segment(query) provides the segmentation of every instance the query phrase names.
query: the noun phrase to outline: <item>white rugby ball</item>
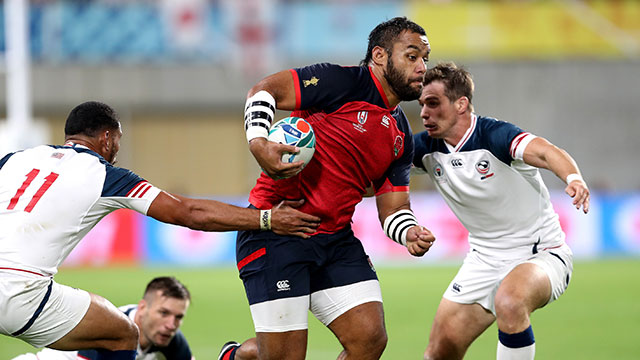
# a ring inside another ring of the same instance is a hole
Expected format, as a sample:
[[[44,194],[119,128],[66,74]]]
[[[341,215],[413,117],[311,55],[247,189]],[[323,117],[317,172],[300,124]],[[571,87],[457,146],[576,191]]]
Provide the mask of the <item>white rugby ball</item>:
[[[267,140],[288,145],[296,146],[301,150],[297,153],[284,153],[282,157],[282,162],[289,163],[303,161],[305,166],[309,163],[315,151],[315,147],[316,143],[314,131],[310,124],[304,119],[297,117],[287,117],[278,121],[271,126]]]

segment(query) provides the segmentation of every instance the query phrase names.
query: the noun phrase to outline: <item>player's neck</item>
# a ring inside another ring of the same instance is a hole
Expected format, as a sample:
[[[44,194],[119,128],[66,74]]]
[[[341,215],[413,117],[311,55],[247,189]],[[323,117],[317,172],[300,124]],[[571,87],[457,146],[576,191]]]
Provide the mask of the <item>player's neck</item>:
[[[401,102],[397,95],[393,92],[390,85],[386,79],[384,70],[381,66],[374,64],[369,65],[372,70],[373,74],[379,82],[388,102],[389,108],[392,109],[394,108]]]
[[[452,127],[449,132],[444,138],[445,142],[452,146],[457,146],[470,129],[472,122],[472,115],[467,112],[460,116],[459,116],[456,122]]]
[[[97,148],[95,143],[96,142],[91,139],[83,136],[73,135],[74,136],[69,136],[65,138],[65,145],[80,145],[86,147],[91,150],[97,153],[98,153]]]

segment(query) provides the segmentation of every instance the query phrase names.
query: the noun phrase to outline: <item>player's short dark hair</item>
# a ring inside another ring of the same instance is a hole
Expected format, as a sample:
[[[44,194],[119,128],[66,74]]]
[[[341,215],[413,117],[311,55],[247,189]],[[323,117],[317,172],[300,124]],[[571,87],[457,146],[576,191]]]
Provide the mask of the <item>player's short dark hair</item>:
[[[72,109],[67,118],[65,125],[65,135],[67,136],[80,134],[93,137],[103,130],[119,129],[119,116],[111,106],[97,101],[89,101],[81,104]]]
[[[163,276],[161,277],[157,277],[151,280],[148,284],[145,290],[144,295],[145,299],[149,295],[156,292],[160,289],[162,296],[184,300],[191,300],[190,293],[186,286],[179,281],[173,276]]]
[[[390,54],[392,53],[393,45],[396,39],[406,30],[426,36],[425,30],[419,25],[405,17],[396,17],[381,23],[374,28],[369,35],[368,40],[368,48],[364,59],[360,63],[361,66],[367,66],[372,58],[372,52],[375,46],[379,46],[385,49]]]
[[[474,84],[470,73],[463,67],[459,67],[453,62],[440,62],[434,67],[428,69],[425,74],[423,81],[423,85],[426,86],[432,82],[437,81],[442,81],[445,87],[445,96],[452,102],[464,96],[468,98],[470,105],[472,102],[472,98],[474,90]]]

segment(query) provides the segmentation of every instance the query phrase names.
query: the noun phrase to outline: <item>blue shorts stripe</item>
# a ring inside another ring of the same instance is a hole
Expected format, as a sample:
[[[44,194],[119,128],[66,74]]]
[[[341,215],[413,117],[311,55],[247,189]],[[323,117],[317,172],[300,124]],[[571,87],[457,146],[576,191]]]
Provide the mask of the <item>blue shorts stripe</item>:
[[[46,294],[31,318],[22,328],[15,332],[10,335],[15,336],[20,335],[30,328],[43,310],[45,305],[48,301],[52,290],[53,278],[49,283]]]

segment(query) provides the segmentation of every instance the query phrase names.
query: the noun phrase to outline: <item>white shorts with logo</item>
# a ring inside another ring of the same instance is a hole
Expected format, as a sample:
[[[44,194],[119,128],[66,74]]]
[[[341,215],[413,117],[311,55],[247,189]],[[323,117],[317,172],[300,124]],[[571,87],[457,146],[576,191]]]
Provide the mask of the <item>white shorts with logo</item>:
[[[466,304],[478,303],[495,315],[495,307],[494,298],[503,279],[518,265],[524,263],[532,263],[541,267],[546,273],[549,278],[551,286],[551,295],[548,303],[554,301],[566,290],[572,274],[573,266],[573,255],[569,247],[565,244],[561,246],[542,250],[537,253],[514,259],[498,259],[485,255],[473,250],[468,253],[463,264],[442,297],[457,303]]]
[[[54,343],[72,330],[82,319],[88,310],[91,301],[89,293],[85,291],[56,283],[52,278],[22,273],[15,271],[0,271],[0,325],[0,333],[18,338],[36,347],[43,347]]]

